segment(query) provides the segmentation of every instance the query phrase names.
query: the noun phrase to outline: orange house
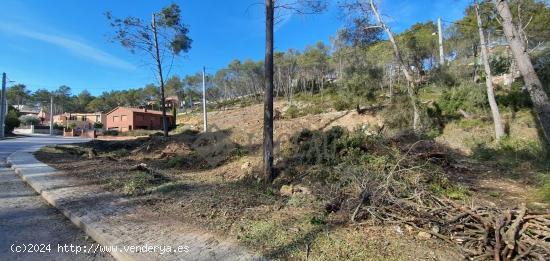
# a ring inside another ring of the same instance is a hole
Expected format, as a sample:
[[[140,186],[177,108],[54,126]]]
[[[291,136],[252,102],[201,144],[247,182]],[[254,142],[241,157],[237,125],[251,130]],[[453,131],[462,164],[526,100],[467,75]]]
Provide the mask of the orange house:
[[[106,130],[113,130],[121,132],[125,132],[138,129],[157,130],[161,130],[163,126],[162,119],[162,111],[154,111],[146,109],[133,108],[127,107],[117,107],[106,114]],[[173,115],[168,114],[167,113],[168,121],[171,127],[174,123]]]

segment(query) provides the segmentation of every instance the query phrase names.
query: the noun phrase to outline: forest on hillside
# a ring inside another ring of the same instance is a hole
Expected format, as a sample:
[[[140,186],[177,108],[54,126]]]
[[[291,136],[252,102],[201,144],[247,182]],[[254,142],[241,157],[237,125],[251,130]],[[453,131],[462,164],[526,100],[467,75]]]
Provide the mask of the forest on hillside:
[[[329,43],[314,43],[303,50],[291,49],[284,51],[276,51],[274,55],[274,96],[291,100],[294,95],[324,93],[334,96],[333,106],[337,109],[346,109],[394,100],[406,99],[406,79],[395,57],[389,41],[381,28],[368,26],[369,21],[349,7],[342,6],[346,27],[336,32]],[[395,35],[406,66],[411,68],[419,84],[419,94],[424,89],[435,88],[444,93],[444,99],[438,104],[444,113],[455,114],[459,112],[474,113],[488,109],[488,102],[483,99],[485,74],[481,59],[481,49],[474,7],[470,5],[462,19],[454,22],[443,20],[443,45],[445,64],[440,65],[437,29],[437,21],[420,22]],[[56,111],[108,111],[117,106],[142,106],[149,101],[159,100],[158,87],[153,84],[134,89],[109,91],[95,97],[85,90],[78,94],[73,94],[69,86],[61,86],[56,90],[39,89],[32,92],[24,85],[18,84],[8,88],[9,104],[25,104],[47,107],[52,93],[56,101]],[[497,98],[501,106],[529,106],[528,96],[524,90],[522,80],[491,1],[480,3],[480,14],[489,49],[489,61],[497,91]],[[264,61],[245,60],[236,60],[214,73],[207,74],[207,98],[215,105],[236,98],[253,97],[259,102],[264,88]],[[547,91],[550,72],[550,50],[547,42],[550,37],[550,10],[546,1],[528,0],[524,1],[511,1],[511,10],[521,24],[522,32],[535,68]],[[201,71],[193,75],[181,77],[174,75],[166,81],[166,96],[177,96],[184,101],[199,101],[202,82]]]
[[[204,77],[207,85],[208,115],[200,108],[180,108],[178,127],[171,129],[164,123],[163,133],[128,131],[121,140],[108,135],[82,144],[50,146],[37,153],[39,159],[76,177],[102,185],[102,189],[133,199],[135,203],[153,209],[159,217],[172,218],[237,241],[269,258],[299,260],[406,260],[429,256],[435,260],[547,260],[550,256],[550,162],[550,100],[550,6],[546,0],[513,0],[473,1],[464,11],[464,16],[456,20],[421,21],[402,31],[394,31],[391,10],[381,11],[375,0],[345,0],[338,2],[344,27],[337,31],[328,43],[320,41],[302,49],[274,50],[278,34],[274,28],[279,10],[284,9],[303,15],[313,15],[325,11],[327,1],[313,0],[290,2],[265,0],[265,60],[236,60],[214,72],[180,76],[163,74],[170,65],[170,59],[163,60],[159,46],[175,55],[187,52],[191,46],[178,4],[172,4],[153,14],[152,23],[135,17],[118,18],[107,12],[117,43],[132,51],[142,49],[159,82],[135,89],[106,92],[96,97],[85,91],[75,96],[66,85],[51,93],[45,90],[29,93],[23,85],[10,87],[10,103],[46,106],[49,94],[55,96],[58,111],[106,111],[116,106],[146,106],[152,102],[164,106],[166,98],[176,96],[187,105],[202,101],[201,90]],[[166,46],[157,44],[157,26],[172,30]]]

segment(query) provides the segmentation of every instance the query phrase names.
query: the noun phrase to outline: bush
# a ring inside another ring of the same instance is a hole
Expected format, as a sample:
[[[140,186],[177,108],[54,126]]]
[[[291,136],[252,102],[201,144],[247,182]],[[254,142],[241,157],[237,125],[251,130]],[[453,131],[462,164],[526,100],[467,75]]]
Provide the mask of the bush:
[[[102,129],[103,127],[103,123],[99,122],[95,122],[93,125],[93,128],[96,129]]]
[[[65,127],[56,123],[54,123],[53,128],[57,130],[63,130],[64,128]]]
[[[430,72],[430,82],[434,83],[441,86],[453,86],[457,85],[457,80],[454,75],[451,74],[448,67],[444,66],[445,67],[439,67],[435,69]]]
[[[548,93],[550,93],[549,86],[550,88],[550,48],[544,48],[544,49],[538,52],[534,53],[533,58],[533,63],[535,70],[541,81],[545,86]]]
[[[448,116],[460,116],[459,110],[462,110],[468,113],[478,113],[487,109],[488,104],[485,87],[479,84],[469,83],[462,83],[461,85],[448,89],[444,89],[440,98],[437,103],[442,112],[443,115]]]
[[[363,152],[364,145],[366,141],[366,136],[362,131],[358,130],[351,133],[341,127],[337,126],[325,132],[321,131],[312,131],[308,129],[303,130],[291,138],[290,140],[294,147],[293,155],[301,162],[308,164],[314,164],[333,165],[352,154],[356,154],[356,152]]]
[[[347,100],[342,98],[342,97],[337,96],[333,102],[333,106],[335,110],[339,111],[348,110],[352,108],[353,108],[353,104]]]
[[[381,116],[384,121],[384,126],[389,129],[398,130],[412,129],[413,125],[413,110],[412,105],[408,96],[395,96],[393,101],[390,105],[385,107],[381,112]],[[432,105],[417,104],[420,115],[420,130],[429,136],[435,136],[441,133],[444,126],[445,118],[442,114],[441,107],[436,103]]]
[[[393,101],[390,105],[384,108],[381,112],[381,116],[384,121],[384,126],[390,129],[404,129],[411,128],[413,124],[413,111],[412,106],[410,100],[407,96],[394,96]]]
[[[161,133],[161,131],[157,130],[136,129],[134,130],[123,132],[119,132],[118,135],[121,136],[144,136],[155,135],[159,133]]]
[[[165,167],[170,168],[181,168],[189,166],[190,162],[183,156],[176,156],[167,160],[165,164]]]
[[[119,132],[115,130],[108,130],[104,132],[104,135],[109,136],[118,136]]]
[[[419,141],[420,137],[416,136],[408,136],[405,140],[389,139],[376,135],[366,135],[360,128],[350,132],[340,127],[335,127],[327,131],[319,131],[303,130],[291,138],[291,147],[288,152],[288,169],[284,175],[279,176],[277,181],[286,184],[297,182],[309,184],[317,184],[314,189],[322,197],[332,198],[349,196],[355,198],[361,194],[366,193],[370,204],[384,204],[385,197],[392,194],[404,198],[414,195],[418,195],[418,191],[429,191],[455,198],[464,198],[466,193],[463,188],[453,186],[445,176],[443,168],[434,161],[423,159],[413,154],[431,151],[434,147],[418,145],[413,153],[402,154],[403,149]],[[424,140],[422,144],[436,144],[431,141]],[[348,206],[342,206],[351,211]],[[391,192],[385,194],[386,189]]]
[[[290,105],[286,111],[285,114],[286,117],[292,119],[298,117],[299,117],[299,111],[298,107],[294,105]]]
[[[491,55],[489,61],[490,65],[493,75],[498,75],[503,74],[508,72],[511,65],[512,59],[511,57],[500,55]]]
[[[19,119],[20,123],[26,125],[24,126],[37,125],[41,122],[40,120],[37,116],[33,115],[22,115],[24,116],[20,116]]]
[[[523,87],[524,84],[523,81],[515,81],[512,85],[510,90],[504,95],[497,95],[497,102],[500,106],[504,106],[509,107],[513,110],[516,111],[521,108],[531,108],[532,106],[531,100],[528,92]]]
[[[75,124],[77,123],[70,123],[68,126],[69,129],[75,129],[77,125]]]
[[[20,125],[20,121],[18,117],[18,112],[14,107],[11,106],[8,108],[8,112],[6,116],[5,123],[5,128],[4,130],[5,134],[11,134],[14,129]]]

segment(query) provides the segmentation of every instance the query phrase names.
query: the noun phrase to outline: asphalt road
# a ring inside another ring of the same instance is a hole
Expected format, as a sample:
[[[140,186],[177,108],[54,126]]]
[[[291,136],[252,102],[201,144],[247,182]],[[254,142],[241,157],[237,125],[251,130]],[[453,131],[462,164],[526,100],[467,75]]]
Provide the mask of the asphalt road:
[[[15,151],[39,145],[46,145],[86,141],[82,139],[42,136],[44,137],[30,137],[2,140],[0,142],[0,260],[113,260],[109,254],[103,253],[75,253],[77,246],[90,246],[96,243],[75,226],[57,210],[51,206],[44,200],[30,187],[17,176],[12,170],[5,167],[5,161],[8,156]]]

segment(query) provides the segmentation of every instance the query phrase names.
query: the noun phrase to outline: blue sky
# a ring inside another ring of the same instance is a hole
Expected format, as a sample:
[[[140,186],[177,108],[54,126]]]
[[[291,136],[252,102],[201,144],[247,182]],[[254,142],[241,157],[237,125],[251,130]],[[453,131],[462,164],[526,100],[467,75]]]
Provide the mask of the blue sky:
[[[193,46],[188,54],[178,59],[171,72],[181,76],[199,71],[204,64],[211,73],[227,64],[234,59],[262,59],[264,50],[263,7],[260,0],[154,0],[105,0],[87,1],[53,0],[2,0],[2,14],[0,18],[0,71],[7,73],[10,80],[25,84],[32,90],[40,88],[52,90],[61,85],[69,85],[75,94],[86,89],[96,96],[104,91],[125,89],[139,87],[155,81],[154,74],[143,57],[130,54],[126,49],[108,41],[108,36],[112,31],[103,14],[107,10],[119,17],[136,16],[150,20],[151,13],[173,2],[178,3],[182,9],[184,23],[190,26],[190,36],[193,40]],[[323,14],[303,16],[297,15],[288,16],[276,26],[275,47],[278,51],[290,48],[301,49],[320,40],[327,42],[337,29],[343,27],[337,1],[331,1],[329,10]],[[439,16],[446,20],[454,20],[460,18],[468,1],[460,0],[419,0],[415,1],[381,0],[380,7],[388,22],[397,33],[417,22],[435,20]]]

